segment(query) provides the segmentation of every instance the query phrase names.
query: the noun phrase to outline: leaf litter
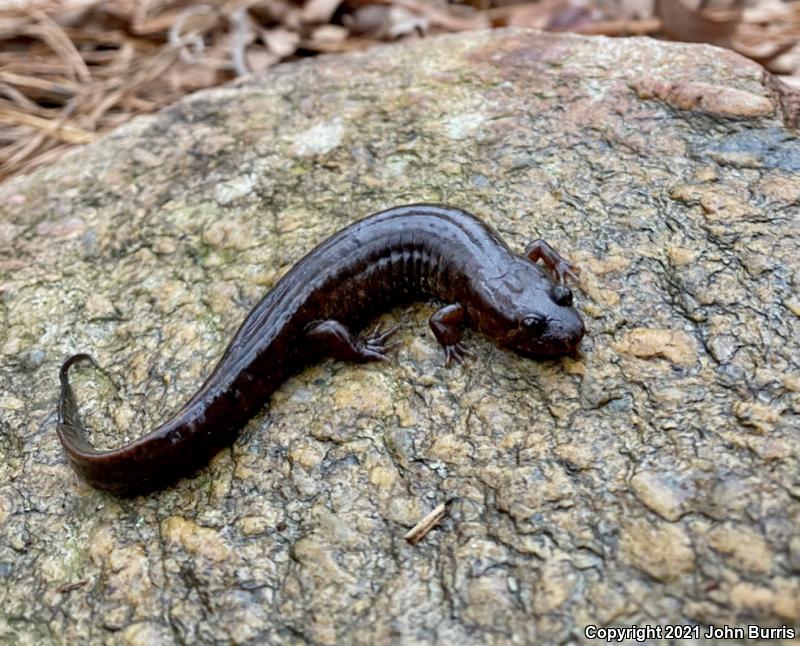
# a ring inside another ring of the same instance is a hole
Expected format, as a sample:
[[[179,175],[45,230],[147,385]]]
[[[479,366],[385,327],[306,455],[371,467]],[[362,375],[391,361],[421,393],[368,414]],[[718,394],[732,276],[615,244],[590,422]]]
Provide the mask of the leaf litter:
[[[646,36],[689,42],[703,42],[728,47],[756,61],[794,87],[800,88],[800,2],[769,0],[718,2],[691,0],[471,0],[261,0],[210,0],[201,4],[184,0],[0,0],[0,182],[54,161],[71,148],[88,143],[139,114],[153,112],[196,90],[219,85],[284,61],[320,54],[361,50],[379,42],[425,37],[430,34],[507,26],[533,27],[553,31],[614,36]]]

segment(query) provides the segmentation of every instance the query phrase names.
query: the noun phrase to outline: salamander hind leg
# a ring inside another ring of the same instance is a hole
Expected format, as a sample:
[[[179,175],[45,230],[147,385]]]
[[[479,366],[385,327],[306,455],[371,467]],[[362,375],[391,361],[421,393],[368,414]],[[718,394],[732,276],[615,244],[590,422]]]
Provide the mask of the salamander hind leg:
[[[387,360],[387,352],[397,346],[400,342],[386,343],[398,330],[397,325],[384,330],[379,326],[375,328],[369,334],[355,335],[341,322],[331,319],[312,324],[307,330],[307,339],[316,351],[320,355],[348,361],[361,362],[380,360]]]
[[[463,363],[467,356],[475,356],[472,352],[464,348],[460,341],[461,333],[461,327],[465,314],[465,308],[459,303],[455,303],[443,307],[435,312],[429,319],[429,324],[436,338],[444,348],[447,367],[453,359],[458,363]]]
[[[567,277],[577,281],[581,269],[564,258],[544,240],[539,239],[528,244],[524,251],[523,255],[536,264],[537,260],[541,260],[543,264],[551,273],[556,281],[560,284],[565,284]]]

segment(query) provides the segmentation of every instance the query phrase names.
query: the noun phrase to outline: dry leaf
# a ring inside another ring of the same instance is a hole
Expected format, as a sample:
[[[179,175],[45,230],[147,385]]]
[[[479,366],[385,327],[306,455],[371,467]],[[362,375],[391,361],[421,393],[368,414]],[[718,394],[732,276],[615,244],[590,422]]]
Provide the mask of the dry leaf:
[[[377,33],[387,21],[390,7],[386,5],[369,4],[357,7],[353,13],[343,17],[343,24],[349,29],[351,34],[358,35],[364,35],[372,33]]]
[[[300,13],[303,22],[313,24],[324,23],[328,23],[342,0],[307,0]]]
[[[325,43],[334,44],[343,42],[348,37],[348,32],[346,28],[335,25],[323,25],[314,29],[312,33],[312,40],[321,43]]]
[[[270,52],[279,57],[285,57],[289,56],[295,52],[299,44],[300,38],[297,32],[278,27],[270,30],[262,30],[260,33],[261,40],[266,45]]]
[[[265,70],[278,62],[282,58],[264,47],[252,47],[246,51],[246,58],[249,69],[256,73]]]
[[[656,12],[662,22],[662,30],[679,41],[692,42],[726,45],[734,33],[742,17],[741,9],[711,10],[690,9],[682,0],[656,0]]]

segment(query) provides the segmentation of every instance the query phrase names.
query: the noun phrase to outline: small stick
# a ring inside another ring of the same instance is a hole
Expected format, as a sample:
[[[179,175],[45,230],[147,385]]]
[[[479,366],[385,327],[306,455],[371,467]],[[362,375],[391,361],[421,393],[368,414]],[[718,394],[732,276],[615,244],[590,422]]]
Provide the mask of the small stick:
[[[446,508],[449,501],[439,504],[430,512],[421,519],[411,530],[406,533],[405,538],[408,543],[415,546],[420,540],[426,536],[428,532],[440,522],[446,513]]]
[[[64,594],[73,591],[82,587],[88,582],[88,578],[83,580],[77,581],[72,583],[66,584],[58,588],[57,592]]]

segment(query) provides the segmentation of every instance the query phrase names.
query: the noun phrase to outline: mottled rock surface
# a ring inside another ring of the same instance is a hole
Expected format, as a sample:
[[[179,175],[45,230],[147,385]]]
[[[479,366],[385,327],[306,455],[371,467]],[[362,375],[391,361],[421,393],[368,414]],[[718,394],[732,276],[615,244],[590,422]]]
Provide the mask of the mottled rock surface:
[[[140,119],[49,169],[0,187],[0,640],[12,643],[195,643],[199,641],[350,643],[538,643],[582,639],[584,625],[708,624],[796,626],[800,615],[800,324],[799,271],[800,142],[792,129],[796,102],[753,64],[723,50],[639,40],[606,40],[511,31],[450,37],[284,66],[234,87],[200,93],[153,117]],[[474,333],[465,339],[478,356],[467,366],[448,370],[426,324],[430,304],[397,309],[382,318],[402,325],[402,345],[391,364],[357,365],[326,361],[290,378],[230,447],[194,478],[151,496],[120,500],[87,487],[69,469],[54,430],[58,365],[73,351],[90,351],[105,369],[75,373],[84,412],[98,446],[117,446],[163,421],[200,383],[251,306],[306,251],[343,225],[382,207],[420,200],[449,202],[484,216],[517,248],[540,235],[584,268],[576,299],[590,330],[578,358],[538,363],[507,353]],[[444,521],[413,548],[402,535],[433,506],[449,498],[453,500]]]

